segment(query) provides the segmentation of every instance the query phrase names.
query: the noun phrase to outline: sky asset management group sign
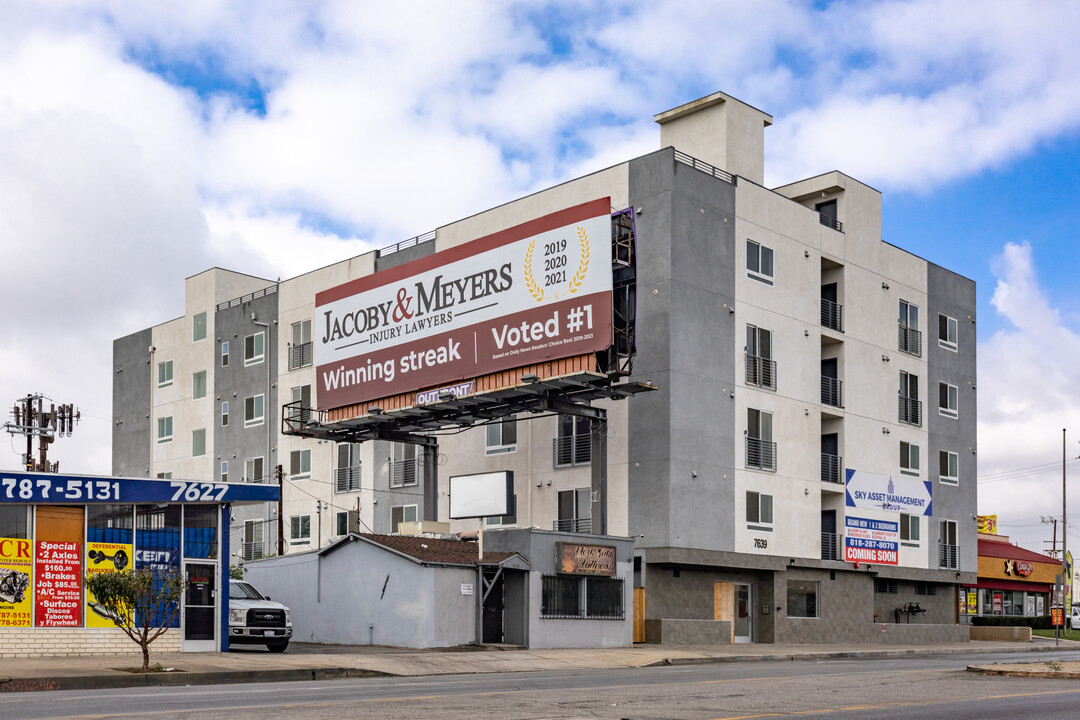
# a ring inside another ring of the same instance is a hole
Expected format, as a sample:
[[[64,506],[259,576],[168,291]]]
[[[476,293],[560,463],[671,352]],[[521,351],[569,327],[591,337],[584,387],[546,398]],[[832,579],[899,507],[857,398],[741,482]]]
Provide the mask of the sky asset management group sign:
[[[315,320],[319,406],[329,409],[540,362],[601,350],[611,345],[610,199],[604,198],[548,215],[506,230],[318,293]]]

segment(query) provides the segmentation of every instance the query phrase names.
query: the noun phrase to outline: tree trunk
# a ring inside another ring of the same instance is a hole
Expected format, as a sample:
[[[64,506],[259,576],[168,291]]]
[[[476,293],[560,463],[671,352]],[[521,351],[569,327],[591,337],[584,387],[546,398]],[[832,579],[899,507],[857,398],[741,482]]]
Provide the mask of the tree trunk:
[[[142,653],[143,662],[142,665],[142,672],[144,673],[148,672],[149,668],[149,643],[145,642],[145,638],[141,644],[140,642]]]

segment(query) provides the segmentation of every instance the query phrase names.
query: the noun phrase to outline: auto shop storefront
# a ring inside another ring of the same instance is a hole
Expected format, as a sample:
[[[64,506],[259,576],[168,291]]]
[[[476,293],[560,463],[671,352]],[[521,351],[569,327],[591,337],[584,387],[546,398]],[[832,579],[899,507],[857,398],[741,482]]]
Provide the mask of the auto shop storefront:
[[[188,582],[175,626],[153,643],[152,651],[228,651],[228,592],[217,592],[228,584],[230,504],[279,500],[277,486],[17,472],[0,472],[0,657],[97,654],[139,652],[139,647],[119,630],[82,586],[85,573],[122,571],[133,567],[180,571]]]

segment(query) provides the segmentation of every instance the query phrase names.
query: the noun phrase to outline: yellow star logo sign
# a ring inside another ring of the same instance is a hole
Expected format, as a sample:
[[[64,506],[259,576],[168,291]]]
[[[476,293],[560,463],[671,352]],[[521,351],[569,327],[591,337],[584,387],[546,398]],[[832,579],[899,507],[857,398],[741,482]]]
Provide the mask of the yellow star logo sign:
[[[1004,560],[1005,570],[1005,574],[1010,575],[1015,574],[1016,569],[1015,566],[1015,560],[1011,559]]]

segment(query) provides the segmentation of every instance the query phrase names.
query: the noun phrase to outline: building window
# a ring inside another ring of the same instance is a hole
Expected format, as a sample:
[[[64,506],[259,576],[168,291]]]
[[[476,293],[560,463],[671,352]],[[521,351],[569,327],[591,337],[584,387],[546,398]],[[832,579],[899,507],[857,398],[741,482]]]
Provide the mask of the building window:
[[[170,472],[160,472],[156,474],[158,479],[172,479],[174,473]]]
[[[311,409],[312,405],[311,396],[311,385],[305,385],[291,388],[291,402],[288,411],[288,419],[303,423],[307,423],[311,418]]]
[[[515,451],[517,438],[516,425],[516,419],[513,415],[498,421],[486,425],[486,454],[490,455],[511,452]]]
[[[787,618],[819,618],[818,600],[819,592],[819,583],[814,581],[796,580],[787,580]]]
[[[516,494],[511,497],[511,506],[515,511],[511,514],[500,516],[490,516],[484,518],[485,526],[491,527],[515,525],[517,521],[516,519]]]
[[[220,482],[224,483],[228,482],[228,476],[229,466],[228,461],[222,461],[220,464]]]
[[[553,441],[553,466],[557,468],[591,462],[591,420],[585,417],[563,414],[558,416],[557,436]]]
[[[747,325],[745,352],[746,356],[745,381],[749,384],[772,390],[776,390],[776,364],[772,357],[772,332],[752,325]]]
[[[313,345],[311,335],[311,320],[306,320],[291,324],[291,340],[288,352],[288,370],[294,370],[312,365],[313,359]]]
[[[292,516],[290,519],[290,534],[291,538],[290,545],[310,544],[310,515],[304,515],[302,516]]]
[[[957,531],[957,525],[955,521],[947,520],[941,520],[939,523],[939,567],[946,569],[957,569],[959,565],[958,558]]]
[[[899,421],[915,425],[921,426],[922,422],[921,411],[921,403],[918,399],[918,376],[900,370],[899,379]]]
[[[229,405],[228,401],[223,401],[221,404],[221,426],[229,426]]]
[[[553,525],[553,530],[557,531],[590,533],[592,529],[591,510],[591,487],[578,488],[578,489],[559,491],[557,497],[557,505],[558,518]]]
[[[394,442],[392,448],[393,454],[388,463],[389,471],[389,481],[390,487],[397,487],[417,485],[419,476],[419,467],[422,456],[422,452],[417,445],[409,443],[402,443]]]
[[[569,575],[543,575],[542,581],[541,618],[573,619],[600,619],[621,620],[625,619],[624,595],[624,582],[623,578],[605,577],[584,577]]]
[[[958,417],[958,392],[957,387],[946,383],[939,383],[939,413],[944,416],[954,418]]]
[[[748,277],[772,285],[774,273],[773,262],[773,250],[756,242],[748,239],[746,244]]]
[[[249,520],[244,522],[244,534],[242,548],[242,556],[245,561],[258,559],[264,557],[263,528],[263,521],[259,520]]]
[[[898,594],[898,582],[892,579],[876,578],[875,581],[875,592],[882,594]]]
[[[773,528],[773,499],[771,495],[764,494],[753,491],[746,491],[746,520],[748,529],[771,532]]]
[[[335,519],[335,523],[336,535],[341,536],[345,535],[349,533],[349,524],[348,520],[349,514],[347,511],[336,512]]]
[[[263,482],[264,458],[262,457],[245,458],[243,482],[254,483],[259,483]]]
[[[899,531],[901,543],[906,546],[918,547],[920,543],[920,516],[904,514],[900,514],[900,527]]]
[[[939,452],[939,481],[947,484],[958,485],[958,453],[941,450]]]
[[[900,441],[900,466],[902,474],[918,476],[920,473],[920,455],[919,446],[905,441]]]
[[[936,585],[929,583],[916,583],[916,595],[931,596],[936,596]]]
[[[918,307],[902,300],[899,303],[898,350],[915,355],[921,356],[921,334],[918,329]]]
[[[157,436],[157,442],[160,443],[171,442],[173,434],[173,420],[172,416],[158,418],[157,423],[158,427]]]
[[[334,472],[334,490],[339,493],[357,491],[361,489],[361,460],[360,451],[361,445],[357,443],[338,443],[337,448],[337,462]]]
[[[310,479],[310,459],[311,453],[310,449],[303,449],[290,452],[290,470],[289,474],[291,480],[303,480]]]
[[[193,316],[193,323],[192,342],[197,342],[206,339],[207,335],[207,316],[206,311]]]
[[[958,334],[957,330],[958,328],[956,319],[939,313],[938,331],[939,333],[939,346],[948,350],[957,351],[958,347],[957,338]]]
[[[401,523],[409,523],[417,521],[417,505],[407,505],[403,506],[392,506],[391,511],[392,534],[398,534]]]
[[[170,386],[173,384],[173,360],[169,360],[158,364],[158,387],[162,388]]]
[[[265,355],[265,349],[264,345],[265,333],[260,332],[245,337],[244,350],[244,365],[249,366],[263,362]]]
[[[206,455],[206,429],[197,429],[192,431],[192,456],[194,457]]]
[[[772,438],[772,413],[750,408],[747,413],[746,450],[746,467],[756,469],[772,471],[776,471],[776,445]]]
[[[224,367],[229,365],[229,353],[230,355],[229,342],[224,340],[221,345],[221,365]]]
[[[264,395],[260,395],[245,397],[245,428],[262,425],[264,422]]]
[[[192,399],[200,399],[205,397],[207,392],[207,376],[206,371],[200,371],[192,374]]]

